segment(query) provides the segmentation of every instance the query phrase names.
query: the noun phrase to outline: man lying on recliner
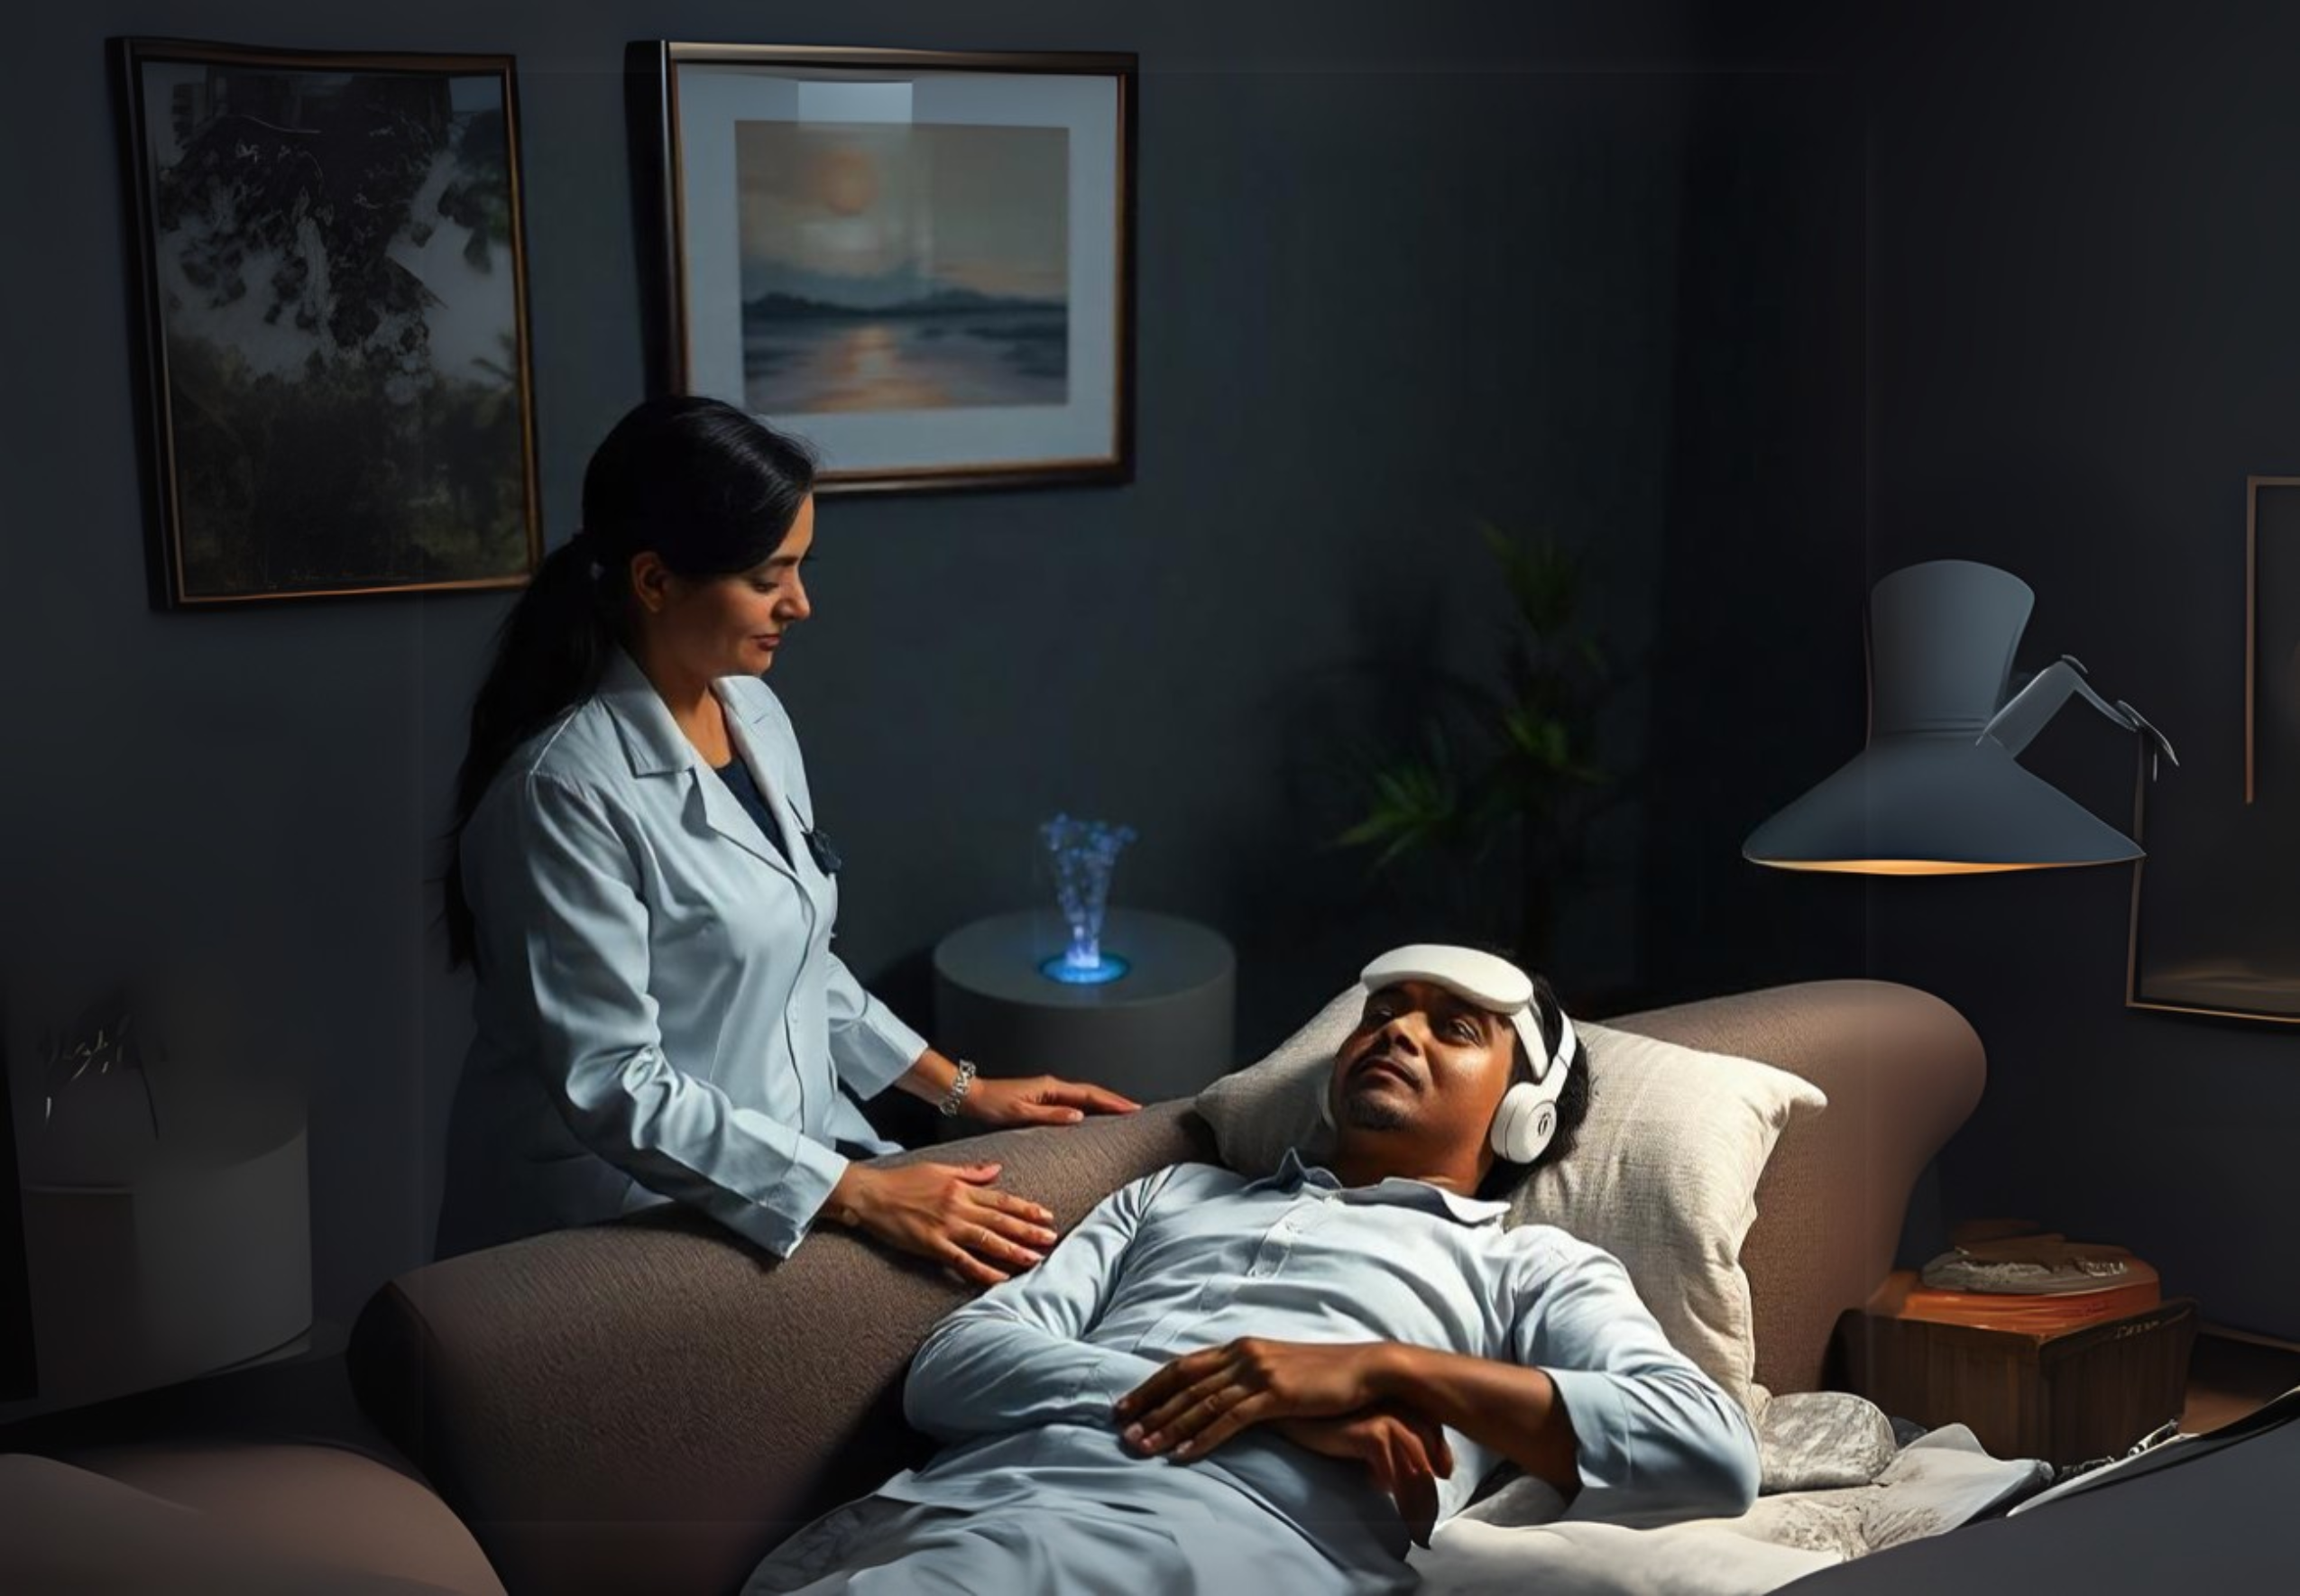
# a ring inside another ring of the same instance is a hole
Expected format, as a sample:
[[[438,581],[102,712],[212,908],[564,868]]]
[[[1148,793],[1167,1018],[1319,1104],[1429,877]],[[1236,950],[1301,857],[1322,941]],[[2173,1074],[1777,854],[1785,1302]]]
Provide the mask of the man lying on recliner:
[[[1337,1053],[1325,1102],[1337,1135],[1324,1168],[1291,1152],[1276,1176],[1253,1180],[1218,1167],[1184,1163],[1127,1185],[1099,1204],[1041,1264],[950,1314],[928,1336],[909,1370],[904,1401],[912,1424],[947,1444],[935,1460],[802,1529],[755,1570],[745,1593],[772,1591],[1231,1592],[1267,1596],[1410,1589],[1407,1546],[1466,1502],[1485,1472],[1504,1458],[1567,1494],[1605,1492],[1620,1504],[1734,1514],[1753,1500],[1759,1469],[1754,1437],[1742,1409],[1667,1343],[1615,1258],[1548,1225],[1503,1228],[1504,1203],[1483,1198],[1545,1157],[1565,1153],[1588,1099],[1588,1059],[1546,982],[1468,949],[1403,948],[1366,968],[1364,1016]]]

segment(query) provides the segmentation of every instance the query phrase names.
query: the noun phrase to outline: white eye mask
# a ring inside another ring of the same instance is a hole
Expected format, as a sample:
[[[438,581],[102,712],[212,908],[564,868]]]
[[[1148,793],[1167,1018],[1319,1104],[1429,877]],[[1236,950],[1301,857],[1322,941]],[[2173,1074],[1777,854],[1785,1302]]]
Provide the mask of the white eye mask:
[[[1556,1129],[1555,1105],[1566,1081],[1578,1039],[1569,1017],[1559,1009],[1560,1033],[1554,1050],[1542,1034],[1531,977],[1510,961],[1470,949],[1443,945],[1418,944],[1397,948],[1372,961],[1361,974],[1360,982],[1368,994],[1410,980],[1427,981],[1509,1020],[1523,1046],[1534,1079],[1512,1085],[1498,1108],[1489,1132],[1489,1142],[1495,1154],[1514,1163],[1532,1163],[1548,1145]]]

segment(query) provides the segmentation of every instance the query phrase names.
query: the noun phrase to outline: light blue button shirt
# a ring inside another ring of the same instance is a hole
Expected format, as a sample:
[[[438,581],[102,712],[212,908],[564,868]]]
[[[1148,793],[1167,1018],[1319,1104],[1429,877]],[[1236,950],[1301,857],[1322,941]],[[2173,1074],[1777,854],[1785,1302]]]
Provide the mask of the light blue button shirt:
[[[925,1041],[865,991],[831,949],[839,891],[805,846],[779,851],[687,738],[636,663],[617,648],[598,693],[519,749],[492,784],[463,835],[462,875],[478,929],[477,1026],[452,1112],[438,1251],[444,1255],[676,1199],[694,1206],[778,1255],[794,1250],[846,1166],[836,1142],[888,1151],[840,1086],[868,1098],[902,1075],[925,1050]],[[814,808],[791,722],[763,681],[733,676],[714,683],[732,742],[794,844],[813,826]]]
[[[1134,1458],[1118,1442],[1111,1405],[1171,1358],[1246,1336],[1306,1342],[1388,1340],[1545,1370],[1555,1383],[1577,1439],[1583,1512],[1601,1492],[1607,1506],[1742,1512],[1754,1497],[1759,1470],[1755,1437],[1744,1412],[1666,1340],[1614,1256],[1549,1225],[1503,1226],[1505,1204],[1467,1199],[1424,1182],[1397,1179],[1353,1188],[1290,1152],[1276,1176],[1253,1180],[1211,1165],[1181,1164],[1127,1185],[1099,1204],[1039,1266],[988,1291],[940,1321],[915,1357],[905,1388],[906,1414],[915,1426],[953,1445],[923,1471],[897,1476],[879,1494],[922,1504],[979,1508],[1029,1497],[1034,1478],[1054,1478],[1075,1489],[1123,1491],[1127,1470],[1191,1466],[1219,1474],[1329,1547],[1360,1528],[1394,1557],[1407,1543],[1393,1502],[1372,1487],[1362,1467],[1309,1453],[1264,1426],[1249,1428],[1195,1464]],[[1500,1457],[1466,1436],[1449,1433],[1456,1469],[1440,1485],[1440,1519],[1458,1510]]]

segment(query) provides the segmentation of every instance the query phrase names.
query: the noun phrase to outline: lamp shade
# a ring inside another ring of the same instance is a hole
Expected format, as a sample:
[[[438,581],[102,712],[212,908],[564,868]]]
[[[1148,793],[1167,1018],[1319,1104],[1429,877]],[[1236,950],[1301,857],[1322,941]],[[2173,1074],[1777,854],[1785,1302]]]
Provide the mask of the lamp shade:
[[[1753,862],[1782,868],[1872,874],[1940,874],[2012,870],[2119,862],[2142,857],[2140,846],[2023,767],[2002,743],[1983,733],[2008,698],[2014,654],[2034,603],[2032,590],[2009,573],[1971,561],[1937,561],[1894,572],[1877,582],[1871,598],[1871,737],[1866,749],[1751,833],[1743,852]]]

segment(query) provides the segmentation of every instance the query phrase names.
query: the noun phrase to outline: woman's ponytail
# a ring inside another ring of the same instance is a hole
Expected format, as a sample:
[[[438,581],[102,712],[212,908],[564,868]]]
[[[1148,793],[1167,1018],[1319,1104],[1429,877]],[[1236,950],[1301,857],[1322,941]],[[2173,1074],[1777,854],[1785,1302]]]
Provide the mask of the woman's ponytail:
[[[617,639],[590,536],[580,536],[547,555],[498,630],[491,668],[474,702],[466,753],[459,772],[443,885],[450,968],[460,968],[475,958],[475,927],[460,874],[462,831],[498,772],[519,746],[570,708],[595,693]]]

